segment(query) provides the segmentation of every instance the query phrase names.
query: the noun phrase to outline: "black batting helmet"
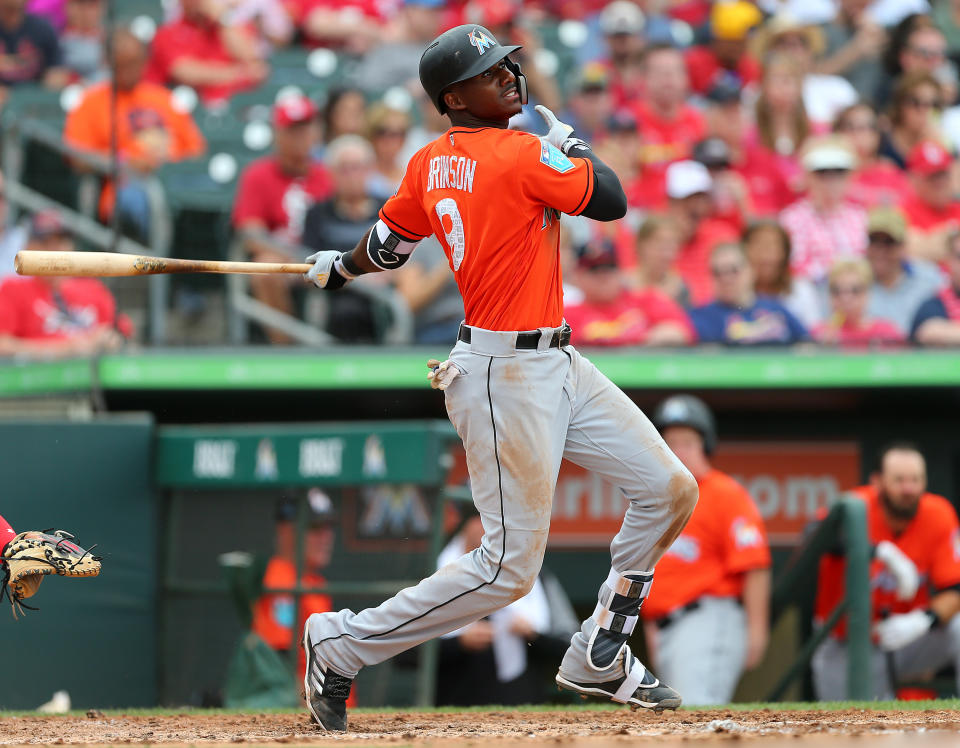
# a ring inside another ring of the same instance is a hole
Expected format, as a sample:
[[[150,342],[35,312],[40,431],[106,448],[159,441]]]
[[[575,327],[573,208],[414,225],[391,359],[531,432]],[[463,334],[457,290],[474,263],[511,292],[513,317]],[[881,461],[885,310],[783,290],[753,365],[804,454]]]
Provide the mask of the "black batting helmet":
[[[660,403],[655,412],[652,420],[655,426],[661,433],[670,426],[687,426],[697,431],[703,439],[705,452],[711,455],[716,445],[717,437],[715,419],[708,406],[700,399],[694,396],[685,394],[672,396]]]
[[[506,56],[522,48],[518,45],[502,46],[488,29],[476,24],[465,24],[450,29],[439,36],[424,51],[419,64],[419,76],[424,89],[441,114],[447,112],[442,100],[442,92],[451,85],[479,74],[505,58],[509,69],[516,76],[518,93],[522,104],[527,103],[527,91],[526,80],[518,64]]]

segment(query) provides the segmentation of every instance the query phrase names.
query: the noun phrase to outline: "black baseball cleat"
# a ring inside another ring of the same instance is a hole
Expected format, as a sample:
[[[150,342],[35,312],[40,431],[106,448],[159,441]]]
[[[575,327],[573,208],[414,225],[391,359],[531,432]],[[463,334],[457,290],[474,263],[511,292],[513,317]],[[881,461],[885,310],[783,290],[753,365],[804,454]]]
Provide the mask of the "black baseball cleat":
[[[345,732],[347,728],[346,701],[349,695],[353,680],[335,672],[317,656],[310,640],[309,631],[305,626],[303,644],[306,655],[306,670],[304,680],[304,696],[313,722],[328,731],[338,731]]]
[[[628,648],[624,647],[624,674],[605,682],[577,681],[570,680],[557,673],[556,682],[560,688],[576,692],[584,697],[593,697],[626,704],[634,708],[640,707],[654,710],[658,713],[666,709],[676,710],[682,703],[680,695],[673,689],[662,683],[632,654]]]

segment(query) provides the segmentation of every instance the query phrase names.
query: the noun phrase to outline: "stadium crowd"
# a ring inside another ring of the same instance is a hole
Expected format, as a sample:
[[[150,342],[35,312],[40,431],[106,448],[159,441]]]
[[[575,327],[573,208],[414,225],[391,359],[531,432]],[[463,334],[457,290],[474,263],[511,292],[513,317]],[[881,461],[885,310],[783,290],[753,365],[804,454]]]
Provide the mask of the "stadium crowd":
[[[238,185],[231,223],[249,259],[300,260],[315,249],[350,249],[398,185],[409,156],[448,126],[424,97],[417,74],[420,54],[432,37],[458,23],[481,23],[503,41],[524,45],[518,55],[529,80],[531,102],[550,106],[618,172],[628,197],[629,215],[611,226],[564,216],[563,248],[566,314],[577,344],[610,346],[783,345],[807,342],[846,347],[960,344],[960,174],[955,156],[960,140],[960,2],[916,0],[638,0],[163,0],[167,16],[149,40],[122,27],[107,38],[104,0],[0,0],[0,101],[23,82],[57,88],[78,80],[89,85],[66,121],[64,141],[82,151],[109,154],[109,59],[113,59],[121,116],[117,143],[126,168],[120,184],[105,186],[99,207],[103,219],[117,209],[134,231],[147,232],[151,214],[142,181],[164,163],[204,154],[205,139],[170,91],[175,85],[192,87],[206,111],[215,111],[233,96],[264,85],[275,52],[291,45],[329,50],[352,63],[350,75],[317,98],[309,90],[278,99],[272,111],[273,145],[270,154],[246,166]],[[453,341],[463,310],[439,240],[431,236],[399,272],[358,280],[398,295],[414,315],[414,342]],[[349,290],[331,297],[325,327],[343,341],[375,341],[378,316],[369,295]],[[297,278],[259,276],[250,287],[255,298],[290,315],[302,315],[305,295]],[[541,123],[525,111],[511,125],[536,132]],[[0,321],[0,338],[22,334],[9,317]],[[558,75],[556,44],[573,62]],[[278,344],[291,339],[271,328],[264,338]],[[5,258],[16,243],[5,236],[0,242]]]

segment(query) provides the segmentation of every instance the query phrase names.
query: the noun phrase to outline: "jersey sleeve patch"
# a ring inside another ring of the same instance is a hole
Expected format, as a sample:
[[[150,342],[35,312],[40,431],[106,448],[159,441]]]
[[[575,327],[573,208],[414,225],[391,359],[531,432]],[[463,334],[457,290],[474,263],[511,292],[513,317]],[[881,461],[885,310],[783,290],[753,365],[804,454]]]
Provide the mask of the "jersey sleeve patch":
[[[557,148],[551,144],[541,140],[540,162],[552,169],[560,173],[565,173],[576,167],[571,160]]]

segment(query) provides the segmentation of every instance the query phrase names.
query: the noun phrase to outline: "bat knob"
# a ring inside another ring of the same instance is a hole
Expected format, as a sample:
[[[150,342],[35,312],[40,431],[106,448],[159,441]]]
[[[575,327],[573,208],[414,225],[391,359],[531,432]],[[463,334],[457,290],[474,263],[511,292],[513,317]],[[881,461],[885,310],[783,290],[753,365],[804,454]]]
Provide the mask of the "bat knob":
[[[22,274],[22,259],[19,252],[15,255],[14,262],[14,268],[17,274]]]

